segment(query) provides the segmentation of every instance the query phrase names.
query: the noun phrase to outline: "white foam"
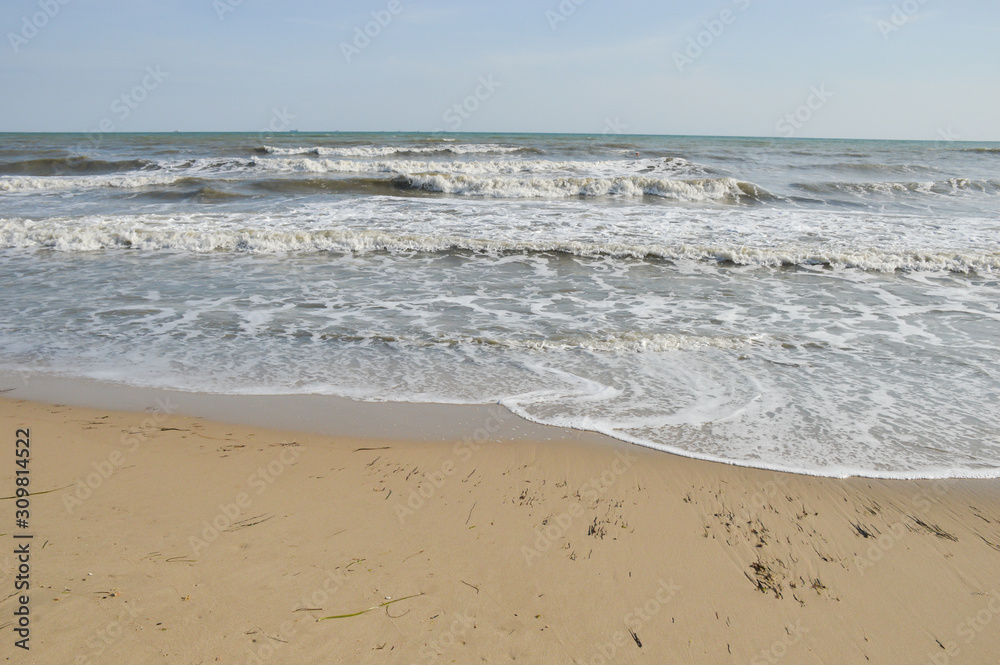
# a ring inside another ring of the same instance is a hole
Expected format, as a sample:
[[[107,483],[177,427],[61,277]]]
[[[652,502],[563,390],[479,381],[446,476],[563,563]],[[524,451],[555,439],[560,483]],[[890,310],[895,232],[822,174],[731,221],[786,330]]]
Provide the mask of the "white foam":
[[[459,195],[500,198],[553,198],[614,196],[637,197],[648,195],[685,202],[704,202],[708,201],[734,203],[744,200],[760,200],[771,195],[758,186],[731,178],[679,180],[641,176],[595,177],[518,178],[502,177],[486,178],[461,175],[429,174],[404,176],[411,186],[426,190]]]
[[[873,195],[887,197],[913,194],[953,196],[963,194],[1000,194],[1000,181],[992,180],[976,180],[968,178],[952,178],[941,181],[887,182],[846,182],[800,183],[795,186],[805,190],[822,193],[829,192],[841,192],[851,194],[860,198],[867,198]]]
[[[264,146],[264,150],[270,154],[279,155],[327,155],[347,157],[379,157],[400,154],[431,154],[435,153],[461,155],[472,154],[507,154],[519,152],[523,148],[494,144],[457,144],[444,146],[377,146],[373,145],[349,147],[299,147],[287,148]]]
[[[992,273],[1000,270],[1000,250],[915,251],[903,248],[807,246],[788,241],[770,246],[657,242],[645,244],[624,242],[622,238],[579,240],[553,238],[519,239],[516,228],[491,238],[458,235],[459,227],[443,229],[454,233],[427,233],[351,228],[342,226],[306,225],[297,217],[300,229],[289,228],[270,217],[257,221],[256,227],[240,214],[168,218],[122,216],[117,218],[98,217],[37,221],[18,218],[0,220],[0,247],[38,247],[66,251],[91,251],[103,249],[180,250],[199,253],[223,251],[246,253],[324,252],[361,253],[377,251],[402,252],[466,251],[492,253],[559,252],[578,256],[706,262],[730,262],[738,265],[765,267],[828,265],[878,272],[911,271],[936,271]]]
[[[422,161],[401,159],[372,161],[319,159],[307,158],[255,158],[250,161],[254,167],[268,171],[283,172],[355,174],[388,174],[419,177],[431,174],[455,174],[479,176],[487,175],[538,174],[542,175],[553,174],[579,175],[595,177],[632,176],[640,174],[668,175],[674,177],[696,177],[706,174],[704,167],[681,160],[626,160],[570,161],[530,159],[508,160],[446,161]]]
[[[701,349],[710,347],[731,350],[740,349],[765,342],[766,336],[691,335],[628,332],[619,334],[593,335],[571,335],[548,339],[531,339],[491,337],[444,338],[435,342],[444,345],[462,344],[520,350],[542,351],[551,350],[560,351],[579,350],[618,353],[657,353]]]
[[[503,405],[517,415],[531,422],[600,433],[633,444],[688,458],[737,466],[817,477],[844,478],[856,477],[893,480],[947,479],[989,479],[1000,478],[1000,467],[973,469],[960,466],[940,466],[926,467],[911,471],[897,471],[879,470],[857,465],[792,465],[759,460],[735,459],[718,455],[693,452],[687,449],[635,436],[622,431],[616,424],[592,419],[540,419],[533,417],[530,411],[522,408],[515,402],[501,401]]]
[[[4,270],[27,270],[14,299],[0,301],[7,366],[71,368],[72,373],[152,386],[227,393],[314,392],[374,400],[480,403],[498,401],[536,422],[595,430],[643,445],[693,457],[819,475],[865,475],[882,477],[989,476],[1000,466],[996,448],[990,448],[1000,417],[989,405],[997,381],[996,288],[990,281],[938,275],[910,280],[846,271],[743,271],[600,260],[584,263],[552,255],[421,256],[410,251],[331,257],[205,255],[198,259],[196,280],[212,280],[211,293],[186,289],[192,263],[172,251],[124,261],[114,252],[98,258],[45,255],[45,286],[32,277],[35,265],[18,252],[0,252]],[[129,302],[103,289],[110,271],[123,277]],[[22,323],[6,311],[14,307],[45,312]],[[356,231],[341,240],[372,242],[373,232]],[[182,222],[159,222],[182,237]],[[215,228],[239,221],[215,219]],[[32,288],[45,294],[41,305]]]
[[[188,141],[161,153],[155,168],[109,175],[0,178],[7,218],[0,219],[0,266],[12,279],[0,302],[0,346],[6,367],[48,369],[148,386],[226,393],[321,393],[378,401],[501,402],[533,421],[592,430],[690,457],[818,475],[894,477],[995,476],[1000,465],[998,396],[1000,229],[991,196],[999,191],[992,164],[951,160],[939,150],[931,167],[884,167],[894,160],[917,164],[927,155],[916,147],[865,148],[864,165],[827,164],[832,148],[812,143],[807,159],[769,142],[653,140],[640,156],[588,139],[517,139],[524,148],[459,138],[441,144],[383,145],[280,147],[246,156],[245,138],[199,150],[193,159]],[[188,176],[192,187],[205,179],[255,193],[253,198],[220,202],[133,199],[129,187],[168,184]],[[647,156],[682,151],[705,164]],[[414,197],[414,187],[441,195]]]
[[[151,175],[135,173],[118,175],[101,176],[17,177],[0,177],[0,192],[15,193],[50,191],[61,191],[90,188],[136,188],[140,187],[171,184],[185,177],[183,174],[163,175]]]

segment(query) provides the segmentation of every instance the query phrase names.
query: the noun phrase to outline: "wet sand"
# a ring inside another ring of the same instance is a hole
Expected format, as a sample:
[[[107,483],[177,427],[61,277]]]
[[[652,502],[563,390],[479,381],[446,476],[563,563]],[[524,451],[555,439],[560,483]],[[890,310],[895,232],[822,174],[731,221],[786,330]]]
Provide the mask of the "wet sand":
[[[524,662],[533,663],[995,663],[1000,652],[1000,480],[902,481],[812,478],[681,458],[573,431],[529,425],[498,406],[414,412],[391,405],[365,405],[358,414],[400,434],[373,436],[346,411],[339,412],[345,436],[300,431],[315,427],[272,429],[168,413],[148,395],[138,395],[121,411],[11,399],[0,400],[0,417],[9,455],[0,466],[3,497],[14,495],[15,429],[31,429],[31,651],[14,648],[14,507],[7,497],[0,574],[0,622],[4,663]],[[420,436],[448,418],[462,424]]]

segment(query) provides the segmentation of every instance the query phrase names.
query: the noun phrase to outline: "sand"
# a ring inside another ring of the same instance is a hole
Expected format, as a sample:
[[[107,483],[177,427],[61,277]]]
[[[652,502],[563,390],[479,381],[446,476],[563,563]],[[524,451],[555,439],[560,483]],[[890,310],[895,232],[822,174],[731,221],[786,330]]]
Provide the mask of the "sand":
[[[836,663],[979,664],[1000,662],[1000,482],[841,480],[776,473],[687,459],[568,431],[544,441],[500,435],[518,419],[496,406],[477,411],[478,425],[450,441],[333,436],[222,423],[153,411],[123,412],[0,399],[0,496],[14,495],[15,429],[30,427],[30,529],[16,528],[12,498],[0,513],[0,652],[4,663],[217,663]],[[16,648],[14,533],[31,532],[30,651]]]

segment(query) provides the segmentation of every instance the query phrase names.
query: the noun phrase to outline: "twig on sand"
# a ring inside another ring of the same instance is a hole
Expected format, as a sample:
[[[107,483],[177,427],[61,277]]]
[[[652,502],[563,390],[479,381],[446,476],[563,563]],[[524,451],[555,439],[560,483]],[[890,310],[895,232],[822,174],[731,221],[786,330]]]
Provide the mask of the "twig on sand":
[[[273,514],[265,517],[264,514],[248,518],[234,523],[229,527],[223,530],[225,532],[231,532],[254,526],[267,521],[273,518]]]
[[[410,609],[408,609],[403,612],[399,615],[391,615],[389,612],[388,607],[384,608],[386,614],[389,618],[396,619],[400,618],[404,616],[410,612]]]
[[[423,553],[425,551],[423,550],[419,551],[419,552],[412,554],[407,557],[403,559],[401,563],[405,563],[408,559]]]
[[[222,438],[210,436],[203,434],[199,432],[193,432],[197,435],[203,438],[208,439],[222,441],[232,441],[235,439],[227,438]],[[132,434],[138,434],[138,432],[129,432]]]
[[[33,496],[46,494],[59,491],[74,486],[71,484],[66,486],[50,490],[43,491],[39,492],[32,492],[27,494],[27,496]],[[0,500],[8,500],[18,498],[15,494],[14,496],[0,497]]]
[[[391,449],[391,446],[384,446],[382,447],[363,447],[355,449],[353,452],[365,451],[369,451],[382,450]]]
[[[276,637],[271,636],[266,633],[258,626],[254,630],[245,632],[246,635],[259,634],[263,635],[269,639],[277,641],[283,643],[287,644],[289,642]]]
[[[346,614],[323,617],[317,620],[320,621],[335,619],[347,618],[361,615],[392,604],[416,597],[424,595],[422,591],[421,593],[408,596],[388,601],[361,611]]]
[[[463,580],[460,580],[462,583],[476,590],[477,594],[480,592],[479,588]]]

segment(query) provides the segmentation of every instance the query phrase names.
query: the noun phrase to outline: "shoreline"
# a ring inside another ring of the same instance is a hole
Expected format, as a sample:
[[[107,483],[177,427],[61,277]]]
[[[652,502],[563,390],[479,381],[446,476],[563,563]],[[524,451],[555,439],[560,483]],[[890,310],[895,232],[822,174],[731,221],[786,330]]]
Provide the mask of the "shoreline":
[[[46,545],[34,554],[32,653],[45,658],[18,662],[128,663],[137,661],[266,663],[325,658],[354,662],[515,662],[663,662],[672,658],[694,663],[839,662],[987,663],[1000,649],[1000,481],[832,479],[781,473],[695,460],[585,435],[541,441],[497,430],[482,437],[425,440],[326,435],[222,423],[176,414],[63,406],[9,399],[0,399],[2,429],[31,428],[34,537]],[[11,586],[13,560],[1,556],[0,588]],[[2,487],[14,487],[12,463],[0,465]],[[9,617],[14,598],[5,598],[0,611]]]
[[[501,420],[498,430],[490,434],[503,440],[585,440],[617,445],[633,445],[599,433],[540,424],[524,419],[498,404],[455,404],[400,402],[369,402],[331,395],[311,394],[220,394],[149,388],[84,378],[38,375],[23,375],[0,370],[0,398],[91,408],[140,412],[154,410],[237,425],[364,439],[390,438],[418,442],[456,440],[481,427],[485,421]]]
[[[837,468],[821,471],[786,467],[768,463],[755,464],[654,445],[598,431],[544,424],[525,418],[502,404],[456,404],[425,402],[367,401],[326,394],[221,394],[134,386],[124,383],[58,375],[20,373],[0,370],[0,397],[54,404],[125,411],[166,410],[170,413],[241,425],[365,439],[387,438],[415,441],[447,441],[459,439],[491,422],[499,429],[490,435],[501,440],[558,441],[586,441],[615,446],[639,447],[660,454],[741,468],[820,478],[840,479],[857,478],[895,481],[922,480],[990,480],[1000,478],[1000,468],[976,470],[947,468],[931,473],[901,473]]]

